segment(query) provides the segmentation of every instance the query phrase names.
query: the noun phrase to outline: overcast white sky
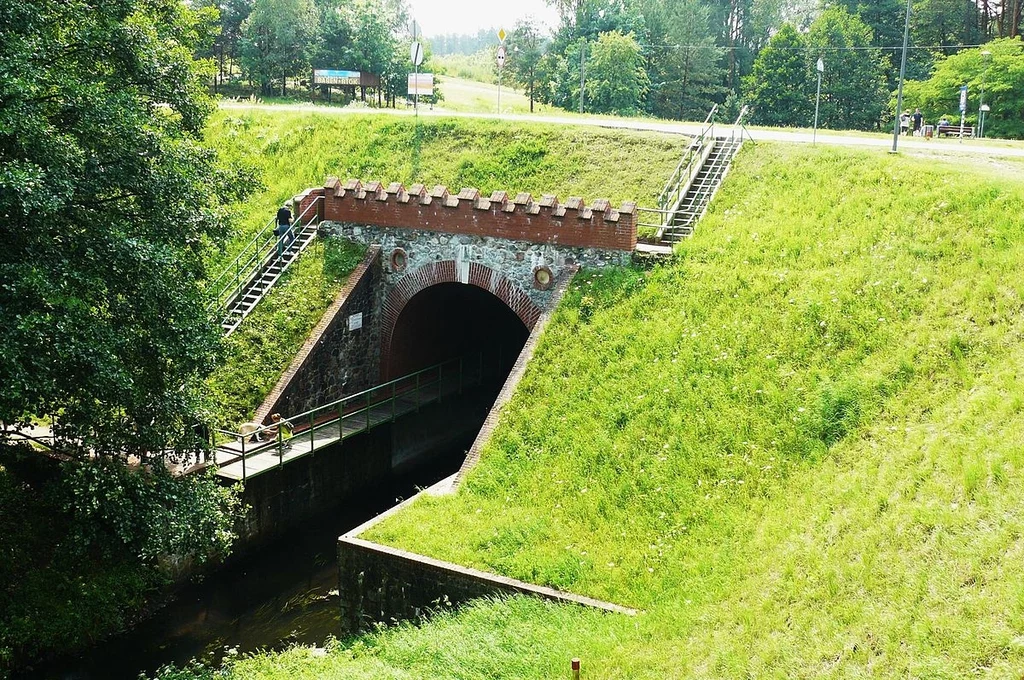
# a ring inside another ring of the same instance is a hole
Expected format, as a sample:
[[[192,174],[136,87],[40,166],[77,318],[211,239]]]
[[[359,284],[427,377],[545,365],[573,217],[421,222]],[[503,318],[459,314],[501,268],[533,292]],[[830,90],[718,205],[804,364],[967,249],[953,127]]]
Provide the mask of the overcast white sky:
[[[481,2],[477,0],[409,0],[410,13],[420,26],[422,35],[429,37],[448,33],[475,34],[479,29],[504,27],[506,31],[510,31],[518,19],[529,15],[537,19],[544,27],[545,32],[558,24],[557,11],[552,7],[547,6],[543,0],[500,0],[496,2]]]

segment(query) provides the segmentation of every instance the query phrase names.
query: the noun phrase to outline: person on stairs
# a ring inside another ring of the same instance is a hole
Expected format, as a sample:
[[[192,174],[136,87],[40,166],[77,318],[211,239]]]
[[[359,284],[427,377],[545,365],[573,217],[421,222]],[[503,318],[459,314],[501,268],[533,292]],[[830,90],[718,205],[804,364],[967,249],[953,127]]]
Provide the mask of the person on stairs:
[[[277,256],[279,260],[282,256],[286,245],[290,245],[292,238],[291,226],[292,214],[286,202],[277,212],[277,225],[273,233],[278,237],[277,246]]]

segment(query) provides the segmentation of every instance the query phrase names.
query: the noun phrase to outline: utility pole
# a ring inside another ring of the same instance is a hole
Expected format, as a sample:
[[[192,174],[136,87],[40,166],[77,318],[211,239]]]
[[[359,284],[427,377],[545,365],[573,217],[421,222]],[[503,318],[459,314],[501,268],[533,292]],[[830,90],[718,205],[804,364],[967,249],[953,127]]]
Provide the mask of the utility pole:
[[[812,138],[812,145],[816,144],[816,132],[818,127],[820,98],[821,90],[822,78],[824,70],[824,64],[823,59],[819,57],[816,64],[817,76],[817,85],[816,102],[814,120],[814,128]]]
[[[905,22],[905,28],[898,90],[897,103],[894,120],[894,130],[893,145],[890,153],[897,153],[900,128],[900,119],[903,103],[903,89],[906,70],[907,56],[908,51],[911,8],[911,0],[907,0]]]
[[[990,50],[983,50],[980,54],[985,64],[982,75],[979,114],[980,119],[979,124],[979,138],[984,138],[984,130],[985,114],[990,108],[984,103],[985,91],[985,84],[988,68],[992,54]]]
[[[581,87],[580,92],[580,113],[584,114],[584,101],[585,79],[585,57],[586,39],[581,40],[580,55]]]

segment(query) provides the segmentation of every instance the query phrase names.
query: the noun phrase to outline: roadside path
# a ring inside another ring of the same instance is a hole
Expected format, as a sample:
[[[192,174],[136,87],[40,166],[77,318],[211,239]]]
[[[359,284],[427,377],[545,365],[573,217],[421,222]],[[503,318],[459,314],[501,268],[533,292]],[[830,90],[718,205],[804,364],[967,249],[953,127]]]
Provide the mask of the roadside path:
[[[425,118],[457,118],[545,123],[560,125],[585,126],[691,135],[699,133],[702,124],[583,116],[578,117],[543,115],[477,113],[456,112],[420,108],[419,115]],[[901,138],[898,146],[902,150],[942,155],[976,154],[983,156],[1024,158],[1024,146],[1005,146],[975,142],[961,143],[952,139],[925,140],[912,138]],[[220,102],[220,108],[229,110],[291,111],[329,115],[383,115],[408,117],[414,115],[412,110],[400,109],[354,109],[303,104],[253,104],[242,102]],[[832,134],[818,132],[816,140],[818,144],[855,147],[891,148],[892,138]],[[796,143],[812,143],[812,132],[750,129],[750,137],[756,140]],[[732,127],[727,124],[722,124],[724,130]]]

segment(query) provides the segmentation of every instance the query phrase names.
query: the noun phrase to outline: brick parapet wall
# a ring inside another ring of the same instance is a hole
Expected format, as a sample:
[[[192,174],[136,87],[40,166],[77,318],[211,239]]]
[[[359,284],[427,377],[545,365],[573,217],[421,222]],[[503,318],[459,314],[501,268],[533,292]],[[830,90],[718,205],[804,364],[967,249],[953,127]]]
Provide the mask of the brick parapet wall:
[[[626,202],[616,211],[606,199],[596,199],[588,208],[582,198],[573,197],[561,203],[555,195],[545,195],[536,201],[530,193],[520,193],[513,197],[500,190],[487,198],[476,189],[464,188],[457,194],[451,194],[446,187],[439,185],[429,190],[421,183],[407,188],[397,182],[384,187],[380,182],[361,183],[357,180],[342,181],[330,176],[323,187],[307,190],[298,204],[301,210],[303,200],[307,204],[323,196],[322,220],[397,228],[415,228],[450,234],[468,234],[535,243],[633,252],[637,242],[636,203]]]
[[[381,277],[380,247],[370,247],[361,263],[357,266],[268,396],[257,410],[253,420],[262,423],[273,413],[279,412],[288,417],[369,387],[379,382],[379,306],[378,301]],[[362,327],[353,331],[348,328],[349,316],[362,313]]]

